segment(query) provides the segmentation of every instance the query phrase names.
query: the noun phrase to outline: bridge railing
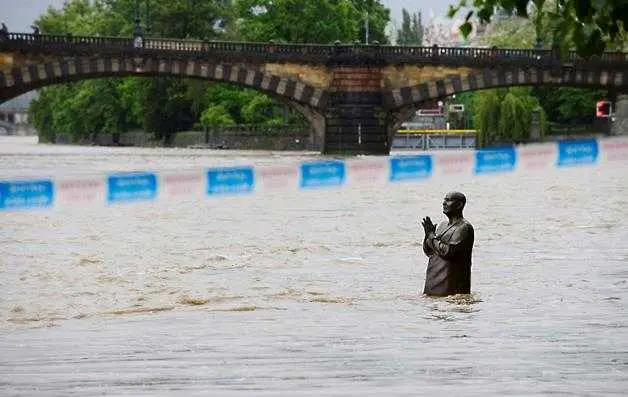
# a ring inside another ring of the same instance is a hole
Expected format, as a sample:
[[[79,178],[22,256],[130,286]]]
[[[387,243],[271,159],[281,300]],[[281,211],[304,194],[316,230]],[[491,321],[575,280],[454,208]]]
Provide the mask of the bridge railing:
[[[315,44],[284,44],[253,42],[202,41],[150,38],[144,39],[143,49],[152,50],[171,50],[180,51],[211,52],[215,51],[254,54],[277,54],[300,55],[332,55],[337,53],[335,46]]]
[[[5,33],[0,36],[0,49],[28,49],[45,52],[109,52],[123,54],[142,52],[180,54],[184,55],[192,53],[196,56],[229,55],[235,58],[244,57],[248,59],[318,62],[323,63],[334,61],[358,59],[390,64],[432,62],[468,65],[506,63],[523,65],[566,64],[575,66],[588,67],[597,65],[616,66],[626,69],[628,62],[628,53],[618,52],[605,52],[600,56],[582,60],[574,51],[561,56],[549,50],[459,47],[428,47],[350,44],[282,44],[274,43],[186,40],[146,37],[139,43],[132,38],[118,37],[35,34],[27,33]]]
[[[4,41],[15,42],[27,45],[38,46],[54,46],[55,48],[64,47],[68,49],[74,48],[79,45],[94,47],[124,47],[133,46],[133,38],[116,37],[94,36],[75,36],[70,34],[62,35],[58,35],[19,33],[8,33],[4,37],[0,37],[0,43]]]

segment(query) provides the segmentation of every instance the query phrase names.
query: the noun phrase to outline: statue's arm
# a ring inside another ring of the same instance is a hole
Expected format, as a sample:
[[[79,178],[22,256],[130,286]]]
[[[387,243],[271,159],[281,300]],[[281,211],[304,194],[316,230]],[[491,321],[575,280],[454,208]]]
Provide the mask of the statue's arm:
[[[438,229],[443,227],[443,223],[439,224],[441,225],[437,225],[434,231],[429,233],[425,234],[423,242],[423,250],[426,256],[430,257],[430,256],[434,255],[435,251],[434,246],[432,242],[433,237],[434,237],[436,232]]]
[[[426,234],[424,238],[422,246],[423,246],[423,251],[425,254],[428,257],[434,254],[434,252],[433,248],[429,245],[428,238],[430,236],[430,234]],[[431,234],[432,235],[433,237],[433,234]]]
[[[445,259],[453,259],[461,253],[472,249],[474,241],[474,229],[470,224],[466,224],[457,230],[452,237],[452,239],[447,242],[443,242],[436,238],[432,232],[426,238],[426,243],[433,251],[435,253]]]

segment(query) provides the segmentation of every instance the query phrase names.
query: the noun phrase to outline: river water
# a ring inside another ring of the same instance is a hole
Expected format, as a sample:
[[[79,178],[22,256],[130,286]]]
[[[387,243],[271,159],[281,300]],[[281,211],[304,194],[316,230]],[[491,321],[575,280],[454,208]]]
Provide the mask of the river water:
[[[140,205],[0,213],[0,396],[48,396],[139,395],[364,396],[464,395],[469,396],[595,396],[624,395],[628,389],[628,181],[625,162],[526,175],[491,176],[462,180],[442,179],[426,182]],[[33,138],[0,137],[0,170],[3,178],[21,175],[44,176],[124,170],[165,170],[243,163],[263,164],[292,163],[319,155],[312,153],[261,153],[178,149],[110,148],[37,145]],[[471,296],[431,298],[421,297],[426,264],[419,242],[423,237],[417,220],[426,215],[440,220],[442,196],[453,188],[468,194],[466,216],[476,229]]]

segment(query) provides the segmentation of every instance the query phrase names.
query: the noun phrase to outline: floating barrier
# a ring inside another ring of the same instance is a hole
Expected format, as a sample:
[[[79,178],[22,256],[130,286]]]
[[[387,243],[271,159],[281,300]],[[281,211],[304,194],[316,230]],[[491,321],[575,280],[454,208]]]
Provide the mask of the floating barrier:
[[[192,198],[220,197],[276,191],[339,188],[343,186],[425,181],[430,179],[454,177],[469,178],[486,175],[522,172],[546,171],[563,167],[590,166],[605,163],[628,161],[628,136],[602,139],[563,140],[552,143],[524,145],[523,146],[462,151],[445,151],[392,155],[388,157],[367,157],[344,160],[328,159],[305,161],[292,165],[284,165],[216,167],[193,171],[174,172],[170,171],[156,172],[151,171],[112,173],[102,175],[48,178],[0,180],[0,211],[19,211],[71,206],[113,206],[125,203]]]

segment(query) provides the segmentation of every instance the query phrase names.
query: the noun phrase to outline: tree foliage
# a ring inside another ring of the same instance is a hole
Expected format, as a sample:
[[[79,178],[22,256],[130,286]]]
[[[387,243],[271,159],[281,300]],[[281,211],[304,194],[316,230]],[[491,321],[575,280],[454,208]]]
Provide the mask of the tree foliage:
[[[123,93],[126,86],[120,79],[99,79],[52,87],[41,90],[40,96],[31,103],[31,111],[33,123],[40,133],[44,141],[54,141],[57,133],[62,133],[68,136],[74,141],[83,141],[92,140],[100,134],[125,131],[136,123],[133,118],[134,112],[130,107],[134,105],[127,100],[128,94]]]
[[[549,120],[553,122],[568,124],[590,124],[595,115],[595,103],[607,95],[606,90],[585,89],[569,87],[539,87],[535,93],[547,114]]]
[[[103,19],[104,13],[103,3],[99,1],[95,2],[88,0],[71,0],[65,2],[60,10],[50,7],[47,12],[36,19],[35,26],[39,27],[41,33],[50,34],[64,34],[68,33],[90,35],[103,34],[102,27],[104,23]]]
[[[369,39],[387,43],[385,28],[389,20],[389,11],[379,1],[371,0],[318,0],[314,1],[290,0],[236,0],[236,10],[238,18],[238,33],[242,39],[253,41],[271,41],[290,43],[331,43],[337,41],[346,42],[363,41],[365,34],[364,30],[366,14],[368,12]]]
[[[475,0],[471,2],[467,0],[459,0],[458,5],[450,7],[449,16],[452,17],[467,6],[471,7],[466,16],[465,21],[460,27],[460,31],[466,38],[472,30],[471,21],[475,15],[481,24],[490,22],[497,10],[504,10],[507,14],[527,18],[532,18],[537,25],[548,22],[552,27],[554,37],[562,43],[574,48],[580,56],[587,57],[600,54],[608,47],[613,47],[618,41],[623,39],[628,25],[628,1],[624,0],[555,0],[550,3],[555,7],[546,7],[551,1],[547,0]]]
[[[483,91],[476,96],[474,103],[474,119],[477,132],[476,138],[478,147],[490,146],[495,143],[514,142],[525,142],[530,138],[532,111],[540,112],[542,121],[546,119],[544,112],[537,99],[529,94],[531,88],[519,87],[504,89],[494,89]],[[544,121],[541,127],[542,137],[547,127]]]
[[[135,78],[119,79],[108,78],[84,81],[71,85],[45,88],[47,103],[41,101],[30,109],[35,119],[42,123],[51,118],[44,116],[48,113],[57,114],[51,127],[37,125],[40,131],[54,131],[67,134],[75,141],[93,138],[100,133],[121,132],[140,127],[155,133],[155,138],[168,142],[176,131],[190,129],[200,112],[193,109],[194,97],[189,96],[187,84],[178,79],[168,78],[139,79]],[[35,22],[43,33],[86,35],[130,36],[134,30],[135,0],[68,0],[60,10],[51,8]],[[168,2],[152,2],[150,27],[152,35],[180,38],[216,38],[220,36],[218,22],[229,20],[230,16],[223,1],[202,1],[172,0]]]
[[[550,121],[565,123],[575,119],[587,120],[587,116],[593,116],[595,102],[606,95],[606,90],[586,89],[571,87],[537,87],[530,94],[537,97],[547,116]],[[528,19],[516,17],[510,17],[502,20],[494,25],[492,29],[482,37],[482,43],[491,46],[514,48],[530,48],[535,44],[537,36],[547,38],[552,36],[552,27],[549,22],[539,25]],[[534,32],[539,26],[542,28],[539,32]],[[550,44],[548,39],[544,41],[546,46]]]
[[[480,142],[485,145],[489,145],[493,142],[509,138],[513,141],[521,140],[521,126],[529,122],[529,113],[539,105],[542,109],[541,115],[546,129],[547,122],[587,124],[593,120],[595,102],[606,95],[606,91],[568,87],[541,87],[510,89],[506,95],[503,90],[488,90],[479,92],[474,95],[473,117],[476,121],[475,125],[481,136]],[[539,24],[534,21],[535,13],[530,19],[512,16],[493,23],[481,40],[483,45],[513,48],[530,48],[537,44],[536,37],[544,38],[543,43],[546,47],[552,45],[552,25],[549,20]],[[517,109],[526,109],[527,115],[520,114]],[[518,104],[519,100],[524,105]]]
[[[405,8],[402,8],[402,28],[397,30],[397,45],[414,45],[419,46],[423,45],[423,40],[424,28],[422,22],[422,14],[419,12],[411,15]]]

